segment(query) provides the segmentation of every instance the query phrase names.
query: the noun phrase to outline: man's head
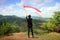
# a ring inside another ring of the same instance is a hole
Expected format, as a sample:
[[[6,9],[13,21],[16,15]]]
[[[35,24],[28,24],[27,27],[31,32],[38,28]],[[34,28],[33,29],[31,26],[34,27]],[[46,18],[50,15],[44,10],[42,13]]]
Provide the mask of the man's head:
[[[31,15],[28,15],[29,18],[31,18]]]

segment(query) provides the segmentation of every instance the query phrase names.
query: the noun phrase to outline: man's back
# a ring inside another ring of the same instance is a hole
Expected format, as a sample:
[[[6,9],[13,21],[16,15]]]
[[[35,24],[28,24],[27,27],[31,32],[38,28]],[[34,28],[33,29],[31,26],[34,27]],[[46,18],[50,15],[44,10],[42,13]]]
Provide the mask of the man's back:
[[[32,25],[32,18],[27,18],[28,25]]]

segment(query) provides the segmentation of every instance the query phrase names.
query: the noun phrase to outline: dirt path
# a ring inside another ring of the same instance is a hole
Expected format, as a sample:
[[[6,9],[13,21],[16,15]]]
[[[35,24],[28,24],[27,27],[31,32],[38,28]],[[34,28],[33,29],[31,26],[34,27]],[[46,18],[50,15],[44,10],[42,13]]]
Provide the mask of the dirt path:
[[[0,38],[0,40],[60,40],[60,34],[58,33],[53,32],[46,35],[40,36],[35,36],[34,38],[30,37],[30,38],[27,37],[27,33],[21,32],[19,33],[12,33],[14,34],[10,36],[6,36],[2,38]]]
[[[20,32],[22,33],[13,33],[13,35],[4,37],[5,38],[0,38],[0,40],[39,40],[40,38],[39,37],[31,38],[33,37],[29,38],[28,38],[26,33]],[[43,39],[41,39],[41,40],[42,40]]]

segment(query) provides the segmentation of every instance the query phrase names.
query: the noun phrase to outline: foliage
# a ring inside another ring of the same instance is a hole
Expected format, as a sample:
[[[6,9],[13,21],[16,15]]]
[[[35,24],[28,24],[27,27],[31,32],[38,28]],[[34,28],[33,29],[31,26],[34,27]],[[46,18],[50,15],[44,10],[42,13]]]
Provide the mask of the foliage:
[[[60,11],[56,11],[58,12],[54,12],[54,14],[52,18],[50,18],[48,22],[44,23],[43,23],[41,27],[50,31],[53,31],[56,26],[57,28],[60,24]]]
[[[36,29],[34,29],[34,34],[37,35],[41,35],[39,36],[44,35],[48,33],[48,30]]]
[[[0,35],[4,35],[9,34],[15,32],[19,32],[20,30],[17,24],[10,23],[9,24],[5,18],[2,18],[0,21]]]
[[[0,35],[6,35],[6,34],[14,33],[14,32],[25,32],[29,30],[27,29],[28,28],[25,20],[27,20],[25,18],[21,18],[16,16],[2,16],[2,15],[0,15]],[[33,29],[40,29],[40,25],[42,22],[45,22],[46,19],[41,18],[41,19],[33,19]],[[35,33],[37,33],[39,34],[38,32],[40,32],[40,31],[35,31]],[[41,31],[41,32],[43,32]]]

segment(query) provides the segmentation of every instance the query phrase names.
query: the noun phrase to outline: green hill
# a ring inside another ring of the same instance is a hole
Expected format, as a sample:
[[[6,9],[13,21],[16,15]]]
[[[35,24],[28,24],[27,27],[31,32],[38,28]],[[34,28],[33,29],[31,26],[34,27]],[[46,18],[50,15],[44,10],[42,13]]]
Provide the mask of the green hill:
[[[26,19],[24,18],[19,17],[12,15],[14,16],[6,16],[0,15],[0,35],[3,35],[16,32],[26,32],[27,30],[27,26]],[[43,18],[38,17],[38,19],[33,18],[33,27],[36,33],[36,29],[38,29],[38,31],[40,27],[43,22],[46,22],[46,20],[43,20]],[[36,18],[37,18],[37,17],[36,16]]]

